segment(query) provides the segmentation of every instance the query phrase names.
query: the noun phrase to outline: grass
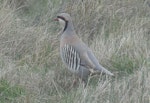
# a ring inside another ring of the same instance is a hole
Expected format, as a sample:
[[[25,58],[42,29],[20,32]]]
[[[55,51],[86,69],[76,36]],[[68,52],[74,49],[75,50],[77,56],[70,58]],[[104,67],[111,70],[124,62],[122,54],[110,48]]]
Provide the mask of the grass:
[[[45,0],[42,2],[39,0],[24,0],[24,3],[18,7],[13,4],[18,2],[18,0],[12,0],[13,2],[9,4],[9,0],[0,0],[0,74],[0,103],[149,103],[150,101],[150,52],[150,9],[148,0],[143,1],[141,0],[121,1],[113,0],[109,1],[103,0],[94,0],[96,1],[88,0],[84,1],[80,0],[72,1],[74,0]],[[65,67],[60,59],[59,50],[59,35],[60,29],[59,24],[53,21],[53,20],[59,12],[67,12],[71,14],[76,31],[79,37],[91,48],[98,59],[103,66],[115,74],[114,78],[104,75],[100,75],[89,78],[89,82],[87,87],[83,89],[83,84],[79,81],[75,87],[69,88],[74,78],[70,72]]]
[[[25,95],[25,91],[23,87],[18,85],[11,86],[8,82],[7,80],[1,79],[0,84],[0,92],[1,90],[0,94],[1,92],[0,102],[3,103],[14,101],[16,101],[16,98],[19,97],[20,97],[20,99]]]

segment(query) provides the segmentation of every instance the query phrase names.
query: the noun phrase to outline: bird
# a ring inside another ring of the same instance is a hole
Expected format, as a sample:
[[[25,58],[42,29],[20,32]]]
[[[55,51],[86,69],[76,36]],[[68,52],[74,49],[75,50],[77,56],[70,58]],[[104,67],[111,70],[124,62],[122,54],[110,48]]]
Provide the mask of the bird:
[[[104,73],[111,76],[114,76],[114,74],[109,71],[103,67],[103,66],[99,64],[99,62],[95,56],[92,51],[79,37],[76,33],[74,28],[72,20],[70,14],[66,13],[59,13],[55,19],[55,21],[58,21],[62,28],[62,33],[59,35],[61,35],[60,40],[60,54],[62,61],[71,72],[78,77],[86,84],[89,76],[92,72]]]

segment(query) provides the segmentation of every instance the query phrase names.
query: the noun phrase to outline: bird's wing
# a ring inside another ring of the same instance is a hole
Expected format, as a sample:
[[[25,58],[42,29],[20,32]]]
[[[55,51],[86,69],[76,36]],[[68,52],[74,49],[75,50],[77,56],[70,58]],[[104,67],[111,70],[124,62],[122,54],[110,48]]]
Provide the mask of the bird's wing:
[[[78,54],[80,55],[81,62],[80,66],[81,65],[88,67],[88,70],[89,68],[91,72],[91,68],[93,70],[100,71],[109,75],[113,75],[113,74],[102,66],[101,66],[91,50],[89,50],[91,49],[87,47],[89,46],[87,46],[80,40],[76,40],[76,42],[74,43],[72,43],[72,45],[75,49]]]
[[[85,55],[86,55],[85,58],[86,63],[91,65],[88,65],[92,67],[90,68],[93,68],[95,70],[102,71],[100,72],[105,73],[109,75],[113,75],[113,73],[112,73],[99,64],[98,60],[96,58],[91,50],[88,50]]]

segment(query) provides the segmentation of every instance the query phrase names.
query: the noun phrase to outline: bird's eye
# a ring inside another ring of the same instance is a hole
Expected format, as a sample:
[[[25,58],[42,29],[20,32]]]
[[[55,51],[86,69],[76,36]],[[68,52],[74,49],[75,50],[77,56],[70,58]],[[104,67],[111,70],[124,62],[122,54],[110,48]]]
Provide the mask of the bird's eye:
[[[67,21],[64,17],[60,16],[57,16],[57,18],[59,18],[65,21]]]

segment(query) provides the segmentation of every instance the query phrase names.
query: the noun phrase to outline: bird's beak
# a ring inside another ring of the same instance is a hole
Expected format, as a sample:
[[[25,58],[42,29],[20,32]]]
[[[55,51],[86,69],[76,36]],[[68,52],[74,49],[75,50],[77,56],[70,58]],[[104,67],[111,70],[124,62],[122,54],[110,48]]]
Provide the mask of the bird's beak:
[[[58,18],[55,18],[54,21],[58,21]]]

